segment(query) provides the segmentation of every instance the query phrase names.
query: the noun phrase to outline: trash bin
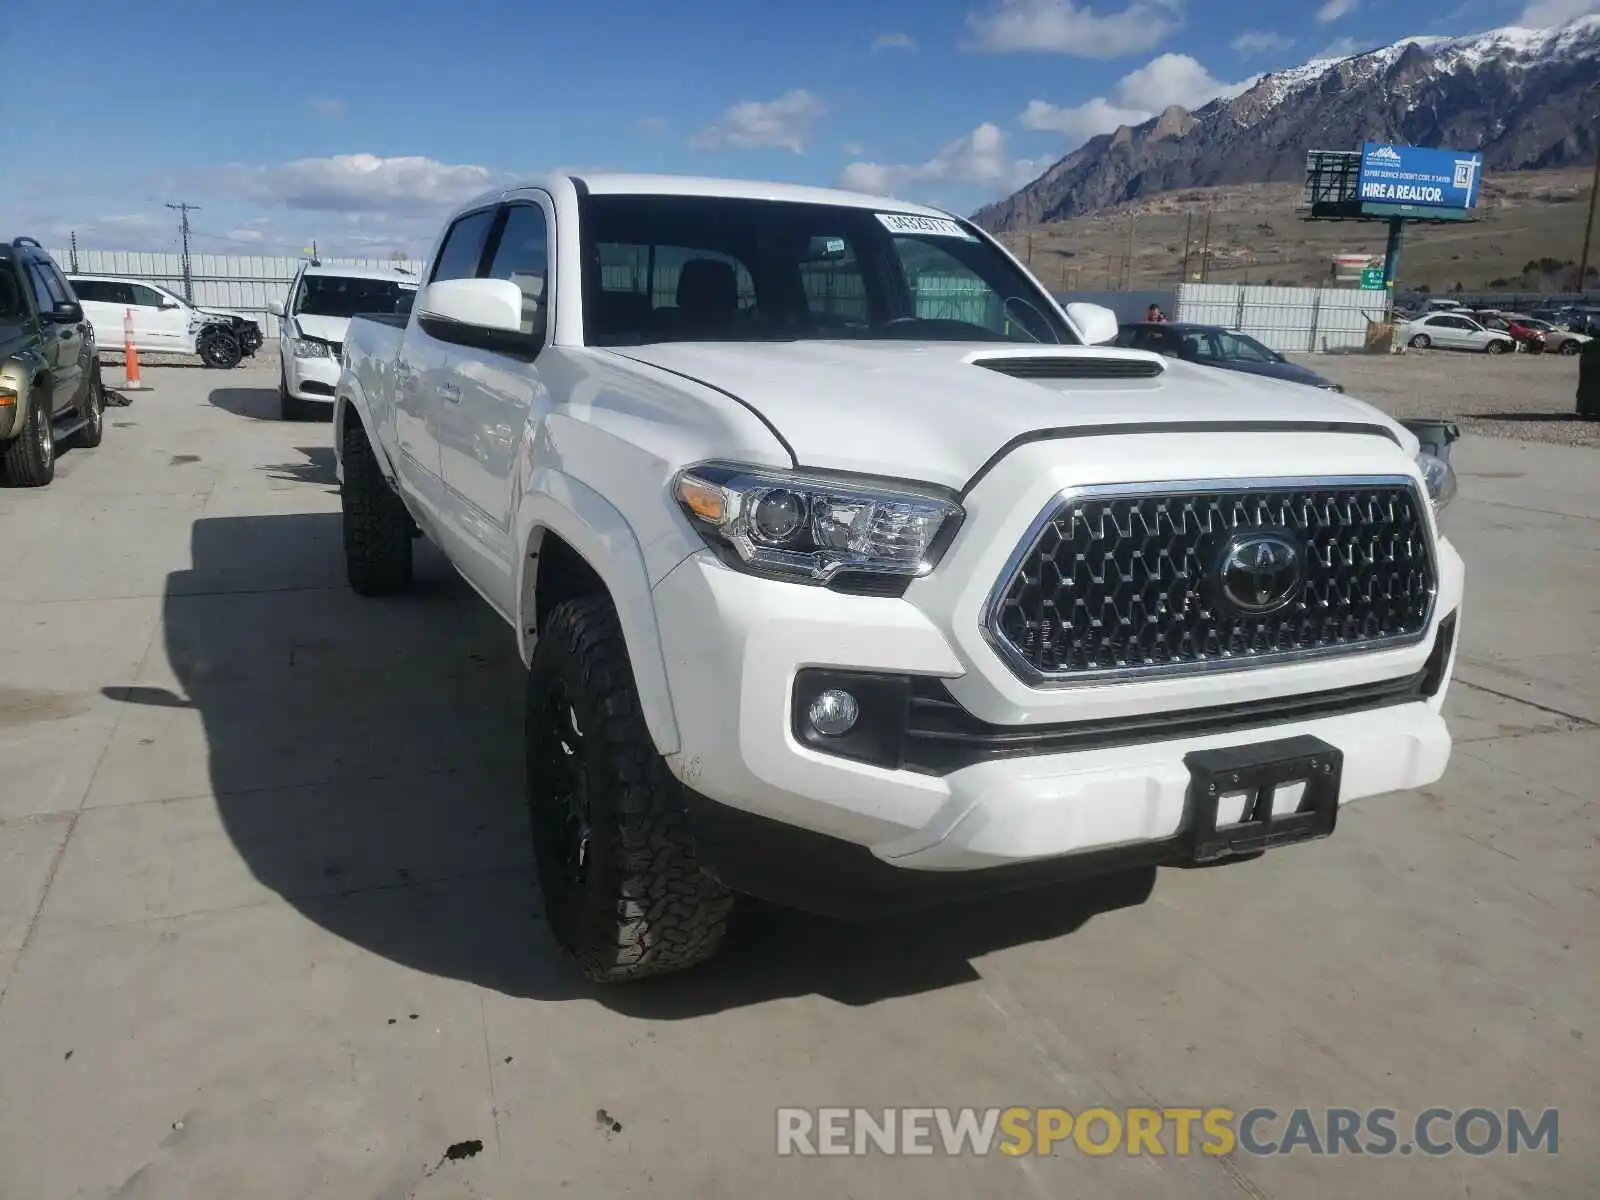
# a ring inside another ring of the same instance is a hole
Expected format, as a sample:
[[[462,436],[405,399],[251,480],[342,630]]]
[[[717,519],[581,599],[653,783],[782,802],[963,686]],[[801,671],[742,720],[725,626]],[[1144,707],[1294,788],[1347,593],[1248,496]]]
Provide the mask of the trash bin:
[[[1452,422],[1423,420],[1404,420],[1399,422],[1419,439],[1422,450],[1447,462],[1449,461],[1451,444],[1460,438],[1459,426]]]
[[[1579,379],[1576,395],[1576,413],[1578,417],[1588,419],[1600,419],[1600,337],[1585,344],[1582,349],[1579,367]]]

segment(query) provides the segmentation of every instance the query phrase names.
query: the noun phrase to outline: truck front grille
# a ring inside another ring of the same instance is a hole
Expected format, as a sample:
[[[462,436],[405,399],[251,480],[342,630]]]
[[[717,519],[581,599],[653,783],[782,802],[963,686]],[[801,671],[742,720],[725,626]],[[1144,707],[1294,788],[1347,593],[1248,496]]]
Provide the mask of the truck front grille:
[[[1437,586],[1425,501],[1409,477],[1302,479],[1096,487],[1064,492],[1033,523],[991,595],[985,617],[986,637],[1021,679],[1037,684],[1194,672],[1385,648],[1419,641],[1427,631]]]

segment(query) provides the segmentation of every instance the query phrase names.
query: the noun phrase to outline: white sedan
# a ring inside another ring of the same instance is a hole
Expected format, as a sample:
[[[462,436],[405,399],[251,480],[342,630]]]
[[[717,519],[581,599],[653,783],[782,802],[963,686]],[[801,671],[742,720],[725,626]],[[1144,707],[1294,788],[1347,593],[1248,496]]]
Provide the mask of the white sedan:
[[[1396,336],[1405,344],[1418,350],[1433,347],[1478,351],[1494,354],[1513,353],[1517,344],[1509,334],[1490,330],[1471,317],[1454,313],[1436,312],[1419,317],[1397,327]]]

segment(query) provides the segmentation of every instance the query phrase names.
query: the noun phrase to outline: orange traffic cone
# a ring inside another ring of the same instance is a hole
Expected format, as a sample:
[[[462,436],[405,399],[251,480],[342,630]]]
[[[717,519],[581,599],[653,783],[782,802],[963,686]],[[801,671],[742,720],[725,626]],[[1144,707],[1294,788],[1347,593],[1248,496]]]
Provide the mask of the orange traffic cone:
[[[120,390],[129,391],[150,390],[149,386],[141,381],[139,362],[133,336],[133,322],[131,309],[125,311],[124,331],[125,353],[125,383]]]

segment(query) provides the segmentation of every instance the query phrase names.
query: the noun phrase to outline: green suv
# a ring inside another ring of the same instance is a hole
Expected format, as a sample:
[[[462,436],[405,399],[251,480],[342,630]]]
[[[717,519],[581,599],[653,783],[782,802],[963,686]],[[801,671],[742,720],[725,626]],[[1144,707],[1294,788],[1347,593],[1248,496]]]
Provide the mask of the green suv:
[[[48,253],[34,239],[20,237],[0,246],[0,464],[7,482],[19,486],[45,486],[54,478],[57,446],[70,440],[82,447],[98,446],[103,438],[105,404],[94,332],[71,288]]]

